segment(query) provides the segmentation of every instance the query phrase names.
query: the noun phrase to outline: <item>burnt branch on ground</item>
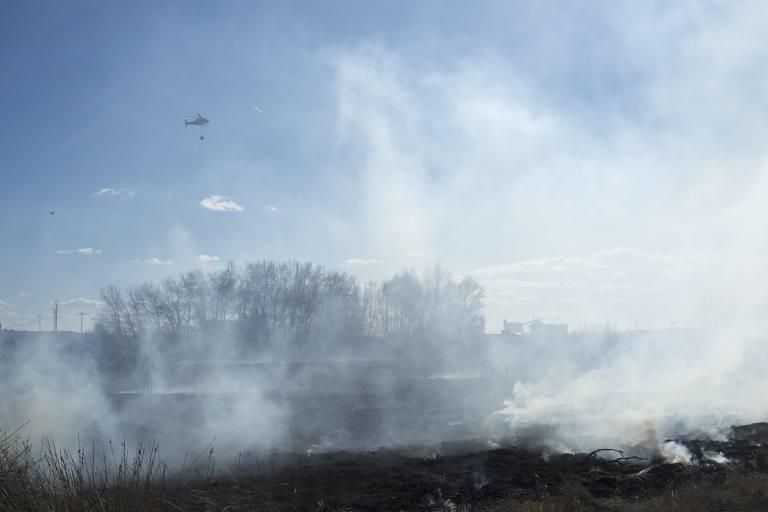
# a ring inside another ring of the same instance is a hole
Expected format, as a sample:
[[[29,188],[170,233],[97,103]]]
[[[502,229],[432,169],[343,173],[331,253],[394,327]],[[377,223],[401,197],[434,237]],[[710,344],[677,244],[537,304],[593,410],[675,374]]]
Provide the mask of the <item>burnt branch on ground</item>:
[[[642,461],[647,459],[636,456],[626,456],[624,452],[621,450],[609,448],[600,448],[589,453],[584,459],[583,464],[590,464],[603,465],[614,464],[623,465],[631,461]],[[607,459],[599,460],[597,455],[604,452],[611,452],[618,453],[620,457],[612,459]]]

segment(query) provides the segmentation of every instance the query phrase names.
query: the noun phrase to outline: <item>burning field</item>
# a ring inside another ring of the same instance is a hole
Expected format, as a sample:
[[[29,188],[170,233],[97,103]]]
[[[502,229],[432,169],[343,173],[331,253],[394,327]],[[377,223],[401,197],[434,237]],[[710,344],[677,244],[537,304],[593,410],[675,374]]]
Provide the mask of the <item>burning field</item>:
[[[731,440],[719,442],[671,440],[665,442],[688,454],[687,460],[664,458],[660,452],[653,458],[645,459],[610,449],[574,454],[548,454],[536,449],[510,445],[490,447],[482,442],[459,442],[397,450],[383,450],[361,453],[338,452],[306,457],[275,458],[270,467],[242,465],[238,474],[253,472],[245,485],[236,476],[208,485],[206,493],[213,502],[237,506],[296,507],[302,510],[321,508],[329,510],[433,510],[484,509],[587,510],[591,509],[618,510],[633,506],[651,506],[664,500],[675,500],[675,493],[697,492],[701,494],[733,491],[731,487],[749,482],[759,490],[768,484],[763,450],[757,438],[744,439],[739,437],[745,429],[764,429],[767,424],[733,428]],[[768,505],[768,497],[757,492],[752,496],[738,496],[739,500],[752,497],[752,506]]]
[[[755,396],[735,392],[748,386],[756,390],[759,352],[704,375],[698,368],[717,368],[706,339],[674,332],[640,336],[583,335],[537,343],[501,344],[437,354],[428,350],[357,352],[355,357],[232,358],[235,349],[196,353],[192,344],[177,349],[150,338],[114,346],[103,356],[86,356],[93,342],[108,343],[109,339],[75,335],[6,337],[2,378],[13,393],[1,402],[3,423],[22,427],[3,436],[0,446],[0,509],[23,510],[607,510],[764,510],[768,494],[768,424],[757,422],[762,410]],[[679,372],[681,359],[689,365],[684,375]]]
[[[170,511],[251,510],[342,510],[347,511],[394,510],[455,511],[461,510],[560,511],[764,510],[768,503],[768,452],[763,444],[768,441],[768,423],[732,427],[728,438],[720,441],[689,439],[665,440],[651,458],[632,456],[613,449],[599,449],[589,453],[553,454],[538,449],[507,444],[489,446],[487,442],[469,441],[367,451],[296,454],[285,452],[244,453],[226,465],[217,465],[211,448],[192,455],[183,470],[170,474],[157,457],[156,447],[112,448],[102,464],[83,447],[72,453],[49,444],[37,460],[15,432],[0,440],[0,510],[166,510]]]

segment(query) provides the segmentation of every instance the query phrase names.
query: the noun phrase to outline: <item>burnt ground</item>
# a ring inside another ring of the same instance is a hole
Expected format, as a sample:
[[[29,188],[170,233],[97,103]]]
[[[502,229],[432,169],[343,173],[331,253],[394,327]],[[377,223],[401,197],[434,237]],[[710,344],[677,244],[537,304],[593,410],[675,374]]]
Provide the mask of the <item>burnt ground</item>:
[[[549,455],[517,439],[490,450],[487,441],[459,441],[470,437],[475,428],[462,419],[488,417],[483,403],[456,404],[450,382],[421,379],[401,379],[385,393],[363,389],[350,401],[349,392],[276,394],[269,399],[289,410],[288,430],[293,443],[278,454],[246,454],[234,464],[218,464],[214,478],[206,478],[207,467],[192,475],[165,500],[167,510],[338,510],[357,511],[388,510],[449,510],[466,505],[474,510],[494,509],[498,504],[531,502],[543,503],[552,498],[573,494],[575,487],[583,494],[578,500],[593,500],[606,510],[625,510],[626,504],[651,502],[656,498],[688,488],[709,489],[723,488],[734,473],[758,474],[768,468],[768,423],[733,427],[728,440],[704,440],[686,436],[671,440],[688,449],[691,463],[671,463],[658,460],[636,460],[611,451],[594,454]],[[193,430],[200,422],[201,400],[215,400],[225,406],[230,396],[159,395],[121,395],[119,407],[129,411],[135,403],[145,408],[137,418],[154,415],[156,411],[177,415]],[[413,448],[370,450],[394,431],[396,439],[408,439]],[[341,441],[324,446],[322,433],[342,432]],[[765,508],[733,508],[725,505],[715,510],[768,510],[768,499]],[[456,386],[481,385],[483,381],[460,381]],[[335,451],[319,454],[310,448],[321,446]],[[429,439],[453,439],[439,445],[429,445]],[[622,505],[603,505],[619,501]]]
[[[536,501],[567,493],[575,485],[584,490],[588,498],[598,500],[613,499],[624,503],[641,502],[675,489],[693,485],[715,487],[723,484],[731,471],[756,470],[754,465],[701,462],[692,464],[621,460],[621,454],[610,452],[601,453],[605,458],[583,454],[544,457],[539,451],[510,446],[502,448],[442,456],[417,451],[382,451],[358,453],[339,452],[307,456],[299,455],[219,472],[216,480],[204,484],[182,486],[173,502],[185,510],[262,510],[445,510],[464,505],[480,510],[498,503]],[[452,446],[457,452],[482,446],[469,443],[463,446]]]
[[[768,471],[768,423],[764,422],[731,427],[727,440],[693,439],[682,438],[676,440],[691,451],[691,461],[696,464],[709,459],[714,454],[720,455],[729,461],[731,465],[762,472]]]

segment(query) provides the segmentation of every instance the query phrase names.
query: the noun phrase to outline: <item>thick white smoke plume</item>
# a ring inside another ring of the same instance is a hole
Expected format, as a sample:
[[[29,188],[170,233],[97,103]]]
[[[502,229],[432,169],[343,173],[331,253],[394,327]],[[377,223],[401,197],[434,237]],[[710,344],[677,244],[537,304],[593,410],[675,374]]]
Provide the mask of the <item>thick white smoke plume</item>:
[[[598,334],[520,347],[494,341],[488,363],[506,378],[508,404],[498,410],[513,434],[526,426],[546,425],[555,429],[549,437],[564,448],[583,449],[601,443],[642,444],[650,423],[657,438],[699,429],[703,435],[722,436],[730,424],[765,419],[765,381],[762,377],[768,296],[765,291],[766,203],[766,88],[749,85],[766,83],[765,47],[758,42],[768,17],[764,6],[670,6],[649,12],[619,3],[605,15],[621,50],[622,64],[584,72],[616,72],[618,79],[614,108],[604,111],[605,102],[566,103],[561,89],[570,84],[547,82],[540,77],[568,76],[555,56],[535,69],[521,69],[494,51],[447,65],[405,59],[379,44],[337,54],[340,144],[356,163],[368,230],[360,234],[384,261],[396,261],[400,254],[438,255],[455,267],[471,269],[487,290],[488,331],[500,329],[502,318],[524,319],[533,314],[579,326],[621,325],[621,331],[640,331],[610,340]]]

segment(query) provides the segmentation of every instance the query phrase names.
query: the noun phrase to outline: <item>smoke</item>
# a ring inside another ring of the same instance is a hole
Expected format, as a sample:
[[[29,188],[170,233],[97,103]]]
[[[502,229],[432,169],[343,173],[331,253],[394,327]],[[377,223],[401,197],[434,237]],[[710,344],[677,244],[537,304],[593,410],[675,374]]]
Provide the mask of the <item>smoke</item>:
[[[209,446],[226,459],[244,452],[261,455],[269,450],[315,453],[335,449],[374,449],[380,446],[433,443],[467,434],[489,409],[485,400],[470,400],[478,388],[474,365],[454,365],[455,360],[473,361],[466,352],[467,344],[482,336],[481,291],[470,278],[454,279],[437,266],[423,278],[405,272],[382,284],[359,286],[351,276],[306,264],[261,262],[204,274],[194,271],[158,284],[147,282],[124,291],[113,285],[102,290],[103,309],[95,332],[86,334],[10,332],[0,335],[0,346],[8,355],[1,381],[9,390],[10,404],[0,408],[0,425],[29,425],[30,439],[36,444],[52,438],[60,447],[83,443],[102,447],[109,442],[158,442],[169,461],[180,463],[185,453]]]
[[[548,426],[547,437],[540,442],[560,450],[575,451],[618,446],[652,458],[660,453],[669,459],[671,447],[657,444],[663,439],[689,434],[705,438],[724,438],[731,425],[765,420],[768,411],[759,398],[767,389],[759,374],[766,360],[760,348],[765,337],[751,339],[735,331],[674,329],[666,331],[632,332],[601,332],[571,336],[565,340],[530,340],[515,347],[499,344],[494,349],[493,361],[507,361],[510,366],[502,370],[518,379],[504,405],[497,413],[512,434],[524,428]]]
[[[765,361],[760,349],[766,338],[765,252],[768,214],[764,201],[768,172],[765,162],[766,91],[751,84],[765,83],[764,48],[758,42],[768,14],[764,6],[681,6],[641,12],[624,3],[604,16],[617,40],[604,61],[596,59],[583,64],[601,66],[584,72],[614,73],[615,82],[601,84],[613,102],[581,97],[563,101],[562,90],[572,84],[541,81],[542,72],[491,50],[445,64],[406,58],[381,44],[369,44],[335,54],[339,99],[339,145],[355,164],[367,230],[360,235],[383,262],[395,261],[404,253],[438,254],[448,263],[476,276],[488,290],[487,330],[498,330],[502,318],[523,319],[535,314],[576,326],[619,325],[630,333],[621,336],[593,335],[512,347],[506,341],[494,341],[488,363],[507,379],[507,402],[497,411],[509,434],[528,437],[539,431],[560,449],[642,445],[650,424],[657,440],[691,430],[718,437],[730,423],[765,419],[767,411],[759,399],[767,389],[759,371]],[[566,73],[555,58],[549,77]]]
[[[265,199],[248,195],[253,182],[217,183],[229,167],[240,167],[244,176],[272,166],[212,156],[206,162],[206,188],[191,204],[212,223],[206,227],[190,218],[170,229],[169,255],[144,261],[161,270],[172,262],[215,265],[219,255],[276,252],[311,253],[378,277],[438,260],[485,286],[487,331],[498,332],[502,320],[538,317],[588,328],[564,339],[509,340],[488,338],[471,350],[443,337],[421,340],[406,313],[401,317],[414,346],[396,361],[392,349],[328,351],[305,361],[275,333],[257,358],[243,352],[240,334],[216,329],[181,344],[154,331],[141,332],[133,345],[108,335],[93,335],[91,348],[44,335],[16,343],[2,379],[13,392],[3,402],[0,425],[12,427],[29,419],[30,437],[156,437],[174,454],[216,440],[230,452],[264,446],[308,449],[431,441],[462,437],[514,438],[561,452],[606,446],[634,448],[648,455],[687,460],[680,446],[658,441],[690,430],[716,438],[732,423],[765,419],[764,355],[768,234],[766,154],[768,95],[763,36],[768,10],[759,3],[676,5],[647,9],[624,3],[596,13],[599,44],[555,16],[520,12],[520,19],[547,30],[525,32],[513,49],[492,44],[463,51],[458,40],[440,43],[442,59],[385,41],[365,40],[324,49],[317,58],[328,65],[332,95],[324,106],[333,113],[318,126],[314,117],[291,124],[291,142],[311,135],[332,148],[325,166],[342,170],[322,179],[332,207],[300,200],[273,217],[275,238],[265,243],[250,216]],[[58,251],[96,264],[119,252],[87,248]],[[328,305],[321,344],[340,332],[336,319],[345,305]],[[237,202],[220,195],[204,196],[214,190],[238,190]],[[410,300],[407,272],[396,284]],[[200,178],[185,167],[184,181]],[[142,221],[131,218],[130,234]]]
[[[132,446],[139,442],[158,441],[166,460],[178,468],[187,453],[201,450],[210,444],[226,459],[246,449],[286,448],[283,439],[287,423],[284,408],[265,398],[265,391],[273,389],[287,376],[273,376],[273,382],[266,382],[267,375],[238,373],[232,343],[223,335],[218,337],[216,348],[185,345],[182,350],[169,349],[164,339],[149,335],[126,347],[109,347],[110,342],[128,344],[129,340],[102,335],[93,335],[18,333],[2,338],[5,357],[0,381],[6,390],[0,410],[0,425],[12,429],[23,426],[22,432],[36,448],[49,440],[62,447],[96,446],[98,453],[111,441]]]
[[[72,346],[71,339],[64,339],[51,334],[30,335],[12,345],[3,344],[4,359],[2,365],[3,374],[1,380],[5,390],[0,411],[0,426],[12,429],[26,424],[24,432],[34,443],[46,438],[73,445],[76,441],[77,434],[81,433],[84,439],[102,439],[118,432],[116,421],[102,388],[99,372],[91,355],[82,351],[82,347]]]
[[[667,461],[674,463],[681,463],[688,464],[692,462],[692,453],[682,444],[672,441],[668,441],[661,444],[660,455]]]
[[[267,375],[247,371],[249,367],[236,364],[241,358],[239,345],[233,336],[222,329],[214,338],[170,341],[159,333],[148,333],[139,339],[137,349],[138,360],[134,372],[121,382],[108,379],[107,388],[113,408],[111,413],[116,416],[121,429],[116,431],[133,438],[158,440],[168,458],[176,460],[189,451],[200,450],[211,444],[219,454],[230,458],[242,450],[273,448],[282,445],[286,424],[285,411],[265,396],[266,392],[281,382],[282,375],[272,382],[267,381]]]
[[[754,5],[730,8],[679,6],[655,10],[638,9],[625,4],[598,13],[616,44],[584,56],[585,73],[615,76],[615,80],[595,84],[607,97],[582,97],[572,88],[581,83],[560,55],[534,66],[489,48],[445,62],[403,54],[379,42],[340,49],[333,54],[338,102],[338,150],[353,171],[362,226],[350,226],[360,245],[388,265],[420,265],[436,257],[451,268],[478,276],[488,291],[487,317],[491,326],[500,326],[502,318],[529,318],[533,314],[575,325],[602,325],[608,322],[647,328],[741,322],[734,317],[765,303],[765,293],[755,285],[766,272],[758,257],[766,242],[764,193],[766,92],[748,85],[765,81],[758,27],[766,20],[766,9]],[[564,82],[542,81],[544,73],[562,77]],[[569,40],[550,33],[556,46]],[[432,255],[425,258],[403,258],[405,254]]]

